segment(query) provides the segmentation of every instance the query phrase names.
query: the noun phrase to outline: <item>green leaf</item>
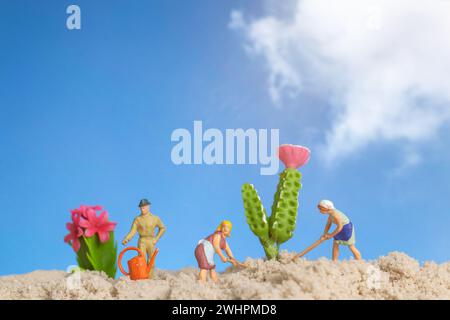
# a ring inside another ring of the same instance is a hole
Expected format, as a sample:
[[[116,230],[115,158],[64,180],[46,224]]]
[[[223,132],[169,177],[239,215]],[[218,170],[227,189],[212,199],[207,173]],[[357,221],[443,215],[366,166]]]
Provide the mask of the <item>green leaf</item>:
[[[94,270],[92,265],[87,256],[88,250],[88,248],[84,237],[80,237],[80,248],[78,252],[77,253],[77,262],[80,268],[84,270]]]
[[[104,271],[109,277],[114,278],[117,270],[116,260],[117,258],[117,246],[114,240],[114,232],[110,232],[110,239],[103,243],[100,242],[97,234],[91,237],[83,237],[84,241],[86,244],[87,251],[86,257],[90,264],[92,268],[89,270]]]

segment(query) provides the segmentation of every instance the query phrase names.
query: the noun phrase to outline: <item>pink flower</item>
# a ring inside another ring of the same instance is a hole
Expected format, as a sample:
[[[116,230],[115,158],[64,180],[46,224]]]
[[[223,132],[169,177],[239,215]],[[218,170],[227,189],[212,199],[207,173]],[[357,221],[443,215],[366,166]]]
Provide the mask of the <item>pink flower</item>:
[[[303,165],[307,163],[310,157],[310,150],[305,147],[296,145],[284,144],[279,147],[278,154],[280,159],[284,164],[288,168],[294,168],[296,169]]]
[[[96,214],[94,209],[89,208],[93,210],[86,210],[86,218],[82,218],[80,222],[81,227],[85,228],[84,236],[91,237],[97,233],[99,237],[100,242],[103,243],[109,240],[110,235],[109,233],[115,229],[116,223],[108,221],[108,213],[104,210],[98,217]]]
[[[75,209],[70,212],[75,213],[82,215],[80,217],[87,218],[88,213],[94,211],[94,212],[99,211],[103,209],[102,206],[97,205],[95,206],[82,205],[77,209]]]
[[[80,214],[72,211],[72,223],[67,223],[65,227],[69,230],[69,234],[64,237],[64,241],[67,243],[71,242],[71,244],[75,252],[77,252],[80,248],[80,244],[79,237],[83,236],[83,231],[80,227]]]

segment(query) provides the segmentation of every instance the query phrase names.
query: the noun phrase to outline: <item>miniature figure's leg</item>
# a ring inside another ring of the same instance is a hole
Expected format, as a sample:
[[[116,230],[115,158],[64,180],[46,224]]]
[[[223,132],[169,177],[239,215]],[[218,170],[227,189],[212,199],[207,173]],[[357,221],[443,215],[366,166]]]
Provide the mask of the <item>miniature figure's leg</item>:
[[[361,260],[361,255],[359,251],[354,245],[350,245],[349,248],[352,253],[353,254],[355,259],[357,260]]]
[[[201,282],[206,282],[207,272],[207,270],[205,269],[200,269],[200,271],[198,279]]]
[[[153,253],[153,249],[152,238],[140,237],[138,243],[138,247],[142,252],[146,258],[147,262],[148,261],[150,260]],[[153,277],[152,276],[153,270],[153,267],[151,271],[150,269],[149,278]]]
[[[216,272],[215,268],[214,268],[210,270],[210,275],[211,279],[213,282],[217,282],[218,280],[217,272]]]
[[[339,244],[335,242],[333,242],[332,261],[337,261],[339,256]]]
[[[153,238],[145,238],[142,242],[144,243],[143,248],[144,246],[144,250],[142,250],[147,257],[147,262],[149,262],[153,254],[154,250],[153,242]],[[154,267],[153,266],[149,273],[149,279],[152,278],[153,274]]]
[[[141,252],[145,255],[146,254],[146,250],[145,239],[140,237],[138,241],[138,247]]]
[[[146,244],[146,251],[148,259],[148,260],[151,259],[152,256],[154,252],[153,239],[151,238],[149,238],[148,242]]]

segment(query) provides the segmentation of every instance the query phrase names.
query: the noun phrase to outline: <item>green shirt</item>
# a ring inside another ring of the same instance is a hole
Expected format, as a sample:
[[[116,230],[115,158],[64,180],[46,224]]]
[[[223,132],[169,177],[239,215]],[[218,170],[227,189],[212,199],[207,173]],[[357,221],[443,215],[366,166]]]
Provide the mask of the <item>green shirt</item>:
[[[346,225],[346,224],[350,223],[350,219],[342,212],[336,209],[334,211],[335,213],[339,219],[341,221],[342,225]]]

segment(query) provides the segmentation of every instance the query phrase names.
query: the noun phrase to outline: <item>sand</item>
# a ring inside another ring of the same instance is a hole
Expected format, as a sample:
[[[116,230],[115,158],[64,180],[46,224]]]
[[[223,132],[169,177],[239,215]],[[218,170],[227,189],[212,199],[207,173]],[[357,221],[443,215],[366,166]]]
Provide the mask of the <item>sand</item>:
[[[27,274],[0,277],[0,299],[450,299],[450,263],[437,264],[433,262],[426,262],[422,266],[414,259],[403,253],[393,252],[374,261],[362,261],[348,260],[335,263],[323,258],[314,261],[303,259],[292,262],[293,253],[283,252],[280,261],[266,261],[262,259],[247,259],[248,269],[230,267],[220,275],[220,284],[209,283],[201,284],[196,281],[197,269],[189,268],[175,272],[156,269],[154,280],[132,281],[124,276],[114,280],[107,278],[103,273],[86,271],[69,274],[63,271],[37,271]]]

